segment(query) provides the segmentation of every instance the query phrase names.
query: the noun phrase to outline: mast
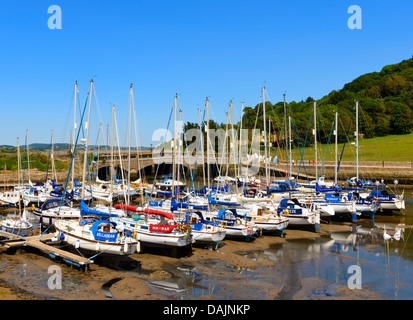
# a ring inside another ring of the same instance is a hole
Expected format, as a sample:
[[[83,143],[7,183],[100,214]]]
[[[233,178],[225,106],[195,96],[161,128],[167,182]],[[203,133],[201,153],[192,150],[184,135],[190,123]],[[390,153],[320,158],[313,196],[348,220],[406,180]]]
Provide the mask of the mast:
[[[335,115],[335,180],[334,180],[336,185],[337,183],[338,178],[337,175],[338,175],[337,168],[337,156],[338,134],[338,113],[336,110]]]
[[[18,194],[19,212],[20,217],[21,215],[21,198],[20,200],[21,194],[21,189],[20,184],[21,186],[20,173],[20,169],[21,171],[20,164],[21,160],[20,159],[20,150],[19,143],[19,139],[17,136],[17,148],[18,166]]]
[[[237,166],[236,149],[236,145],[234,128],[233,113],[233,107],[232,100],[230,104],[231,108],[231,116],[232,134],[232,142],[233,146],[231,146],[232,149],[234,153],[234,171],[236,174],[237,170]],[[236,191],[236,195],[238,195],[238,184],[236,180],[235,185]]]
[[[127,203],[129,206],[130,202],[130,175],[131,165],[130,161],[131,157],[131,132],[132,112],[132,101],[131,103],[132,97],[132,85],[133,87],[132,83],[130,86],[129,103],[129,118],[128,122],[129,126],[128,148],[128,184]]]
[[[291,179],[292,161],[291,152],[291,117],[290,115],[288,116],[289,122],[289,168],[288,172],[289,180]]]
[[[93,80],[90,81],[89,98],[89,104],[88,115],[88,119],[86,123],[86,136],[85,145],[84,162],[83,171],[82,190],[82,198],[84,198],[85,194],[85,186],[86,170],[87,158],[88,144],[89,132],[90,122],[91,104],[92,96]]]
[[[239,157],[240,159],[242,150],[241,151],[242,145],[242,129],[243,121],[242,123],[243,117],[244,105],[244,101],[242,101],[241,112],[240,126],[239,133],[239,148],[238,159]],[[234,176],[235,174],[236,183],[237,185],[237,171],[235,171]],[[241,171],[241,167],[240,170]],[[241,172],[239,173],[241,174]]]
[[[207,97],[206,99],[206,109],[207,123],[206,128],[207,146],[207,169],[208,193],[210,190],[210,178],[209,153],[209,101]]]
[[[74,97],[74,114],[73,133],[71,142],[73,147],[72,148],[71,152],[73,156],[73,153],[75,148],[75,143],[76,143],[75,139],[76,133],[76,107],[77,103],[76,103],[78,87],[77,89],[77,81],[75,82]],[[74,189],[74,166],[74,162],[75,158],[73,157],[73,166],[71,174],[71,185],[73,191]]]
[[[174,199],[175,195],[175,169],[176,171],[175,165],[175,161],[176,143],[176,125],[177,107],[177,101],[178,97],[176,93],[175,97],[174,106],[174,134],[172,142],[173,147],[172,154],[173,167],[172,180],[172,196]]]
[[[228,135],[227,137],[228,129],[228,121],[229,115],[227,111],[226,114],[226,126],[224,148],[222,153],[222,157],[225,157],[226,169],[226,171],[224,181],[227,181],[228,177],[228,171],[229,163],[227,154],[228,146]],[[232,99],[230,102],[231,110],[231,114],[232,112]],[[231,144],[230,147],[231,149]],[[232,141],[233,143],[233,140]]]
[[[269,116],[268,123],[268,156],[270,161],[271,155],[271,145],[272,147],[271,138],[271,129],[270,131],[271,125],[271,116]],[[270,184],[271,180],[271,170],[270,165],[271,167],[271,160],[269,163],[269,183],[267,184]]]
[[[180,125],[178,137],[177,142],[178,142],[177,165],[177,185],[179,189],[180,174],[181,166],[183,160],[182,157],[181,148],[182,142],[181,144],[182,138],[182,126],[181,128],[182,120],[182,110],[179,110],[179,116],[180,122],[179,120]]]
[[[264,128],[263,132],[264,134],[264,145],[265,153],[264,151],[265,157],[264,155],[265,167],[266,183],[267,187],[269,187],[268,174],[267,152],[267,148],[266,129],[266,118],[265,99],[265,87],[262,88],[263,106],[263,120]]]
[[[284,136],[286,152],[286,159],[288,159],[288,152],[287,135],[287,121],[286,114],[287,116],[286,107],[286,95],[284,92],[283,96],[284,100],[284,125],[285,131]],[[289,173],[287,173],[287,180],[289,187],[290,189],[291,187],[290,182]]]
[[[26,145],[27,161],[28,173],[28,177],[29,185],[31,180],[30,177],[30,167],[29,150],[28,134],[28,130],[26,130]]]
[[[318,176],[317,159],[317,131],[316,126],[317,128],[316,117],[316,101],[314,101],[314,132],[315,150],[315,173],[316,181],[318,181]]]
[[[51,152],[52,170],[52,178],[58,185],[57,175],[55,166],[54,157],[54,130],[52,130],[52,141]]]
[[[114,141],[114,119],[115,107],[116,106],[112,105],[112,118],[111,137],[111,143],[110,147],[111,153],[111,159],[110,182],[111,182],[110,187],[110,193],[114,192],[113,191],[113,187],[114,181],[113,182],[114,176],[114,153],[113,149]]]
[[[359,170],[358,166],[359,158],[359,152],[358,135],[358,101],[356,101],[356,130],[355,134],[356,138],[356,176],[357,182],[359,179]]]
[[[202,155],[202,159],[203,177],[203,186],[207,185],[206,184],[205,177],[205,165],[204,148],[203,139],[202,128],[201,111],[199,107],[198,110],[199,120],[200,138],[200,147],[201,149],[200,154]]]

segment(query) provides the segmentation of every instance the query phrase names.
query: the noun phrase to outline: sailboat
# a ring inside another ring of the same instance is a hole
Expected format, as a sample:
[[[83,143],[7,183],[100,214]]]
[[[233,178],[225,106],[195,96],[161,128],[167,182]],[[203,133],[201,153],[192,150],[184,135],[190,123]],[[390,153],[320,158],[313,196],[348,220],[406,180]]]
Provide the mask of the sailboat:
[[[266,180],[265,187],[267,188],[263,189],[257,190],[257,192],[249,193],[245,187],[244,189],[244,193],[237,193],[237,200],[242,203],[249,202],[268,202],[272,201],[270,193],[268,192],[270,183],[269,166],[269,158],[267,155],[267,139],[266,124],[265,91],[265,87],[262,87],[263,111],[263,124],[264,128],[263,132],[264,140],[264,147],[265,153],[264,157],[265,171]]]
[[[278,212],[268,210],[266,203],[260,204],[251,203],[244,206],[244,208],[237,209],[237,214],[252,222],[254,225],[264,231],[270,232],[274,234],[282,236],[289,223],[289,218],[277,213]]]
[[[205,213],[205,219],[207,220],[216,222],[225,229],[226,233],[226,238],[233,239],[239,239],[247,241],[251,240],[253,236],[259,235],[260,229],[251,221],[247,221],[247,219],[238,215],[237,210],[233,209],[226,208],[213,212],[209,212]]]
[[[82,249],[88,251],[116,255],[129,255],[135,253],[137,249],[137,241],[124,232],[124,226],[118,226],[115,222],[108,220],[115,215],[91,209],[87,207],[83,200],[81,200],[80,208],[81,210],[81,218],[77,220],[73,219],[69,220],[59,219],[55,222],[56,233],[56,237],[73,246],[77,249]]]
[[[142,247],[158,247],[171,249],[178,248],[184,250],[185,248],[189,249],[193,242],[190,228],[185,224],[180,223],[174,220],[173,214],[164,211],[128,205],[123,205],[117,204],[114,208],[125,210],[136,214],[132,217],[112,217],[111,220],[122,226],[129,236],[131,236],[138,241],[138,252],[142,252]]]
[[[182,224],[175,221],[173,214],[165,211],[152,209],[147,207],[139,207],[130,205],[130,199],[126,198],[126,205],[116,204],[115,209],[124,211],[135,214],[132,218],[128,217],[112,217],[111,220],[122,226],[127,234],[138,241],[138,250],[140,253],[143,247],[157,247],[170,248],[174,250],[178,248],[181,249],[190,248],[192,243],[192,238],[190,230],[187,225]],[[131,132],[131,123],[132,99],[133,93],[131,84],[130,91],[129,118],[129,158],[130,160]],[[128,172],[130,172],[130,161],[128,161]],[[128,181],[130,181],[130,174],[128,174]]]
[[[213,249],[217,249],[219,244],[224,239],[226,235],[226,231],[222,224],[216,223],[215,222],[206,220],[203,214],[199,211],[193,211],[191,212],[187,212],[184,219],[178,221],[185,224],[190,225],[192,237],[193,237],[194,245],[207,246],[212,246]]]
[[[55,221],[54,225],[57,230],[55,236],[78,249],[94,252],[100,254],[102,253],[114,255],[129,255],[137,251],[137,241],[124,232],[124,228],[109,219],[118,216],[118,214],[112,213],[105,209],[106,207],[98,208],[104,210],[96,210],[88,208],[83,199],[80,202],[80,217],[77,219],[64,219],[61,217]],[[85,144],[85,151],[83,171],[83,181],[86,181],[86,171],[89,130],[87,125]],[[93,80],[91,80],[89,92],[89,109],[87,123],[90,124],[90,117],[91,101],[93,86]],[[79,137],[80,129],[79,128],[76,141]],[[75,148],[72,155],[72,162],[75,152]],[[82,196],[86,193],[83,188]],[[85,109],[82,116],[83,119]],[[68,174],[70,174],[70,168]],[[66,182],[67,184],[68,176]]]
[[[19,217],[10,218],[6,218],[5,220],[0,221],[0,230],[15,234],[22,236],[28,236],[34,232],[32,223],[28,221],[26,209],[23,205],[23,213],[21,213],[21,205],[20,196],[21,198],[20,189],[20,155],[19,138],[17,138],[17,146],[18,164],[18,168],[19,202],[18,200],[19,208]]]

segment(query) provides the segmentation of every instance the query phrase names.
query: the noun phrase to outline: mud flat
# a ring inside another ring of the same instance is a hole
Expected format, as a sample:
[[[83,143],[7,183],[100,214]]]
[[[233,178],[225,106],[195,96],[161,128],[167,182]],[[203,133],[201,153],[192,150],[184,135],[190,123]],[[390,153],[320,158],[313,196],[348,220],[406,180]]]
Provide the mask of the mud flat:
[[[316,239],[328,235],[332,232],[347,232],[351,230],[351,224],[322,224],[320,233],[315,233],[310,231],[287,229],[285,237],[266,235],[249,242],[230,240],[224,240],[216,251],[194,247],[190,255],[177,258],[170,257],[160,252],[148,251],[142,254],[134,254],[127,257],[97,258],[88,271],[83,272],[64,264],[53,261],[49,256],[40,253],[34,249],[24,249],[12,254],[3,252],[0,263],[0,300],[34,300],[38,299],[71,300],[154,300],[176,299],[173,293],[180,289],[185,290],[184,284],[190,282],[190,275],[178,278],[175,274],[181,269],[195,270],[199,273],[215,279],[226,279],[225,290],[232,291],[234,295],[242,283],[244,293],[239,299],[255,299],[258,288],[260,295],[272,299],[276,298],[286,285],[286,270],[279,270],[273,261],[256,259],[246,254],[240,255],[239,252],[254,252],[266,249],[276,244],[281,244],[291,240],[306,239]],[[60,265],[62,272],[62,290],[51,290],[48,286],[48,280],[51,274],[47,271],[51,265]],[[260,270],[265,273],[266,268],[270,268],[272,272],[276,272],[280,274],[275,282],[269,283],[257,276],[251,282],[248,275],[255,274],[255,270]],[[215,299],[214,294],[206,287],[196,283],[192,288],[197,288],[205,291],[190,299]],[[305,285],[301,291],[297,292],[293,299],[312,299],[305,293],[310,291],[311,280],[303,280]],[[156,290],[160,285],[166,283],[171,288],[170,293],[165,294],[165,290]],[[347,296],[345,290],[336,296]],[[360,295],[361,299],[370,295]]]

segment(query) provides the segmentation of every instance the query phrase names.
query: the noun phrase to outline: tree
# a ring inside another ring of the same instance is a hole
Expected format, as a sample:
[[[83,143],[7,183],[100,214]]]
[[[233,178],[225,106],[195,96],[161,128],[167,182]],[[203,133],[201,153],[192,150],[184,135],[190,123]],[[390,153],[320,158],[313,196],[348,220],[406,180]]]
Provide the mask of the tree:
[[[400,94],[403,90],[407,88],[407,83],[404,77],[396,74],[392,74],[387,77],[384,84],[384,93],[388,96],[396,96]]]

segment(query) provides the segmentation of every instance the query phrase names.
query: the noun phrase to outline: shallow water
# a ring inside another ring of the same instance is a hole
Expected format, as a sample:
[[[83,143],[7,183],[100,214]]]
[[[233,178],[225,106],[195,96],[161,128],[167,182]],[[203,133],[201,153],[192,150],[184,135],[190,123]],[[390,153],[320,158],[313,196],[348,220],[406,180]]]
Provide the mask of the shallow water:
[[[263,263],[261,267],[248,268],[231,265],[222,260],[205,259],[194,262],[183,262],[179,260],[163,268],[172,276],[165,280],[146,280],[154,294],[169,299],[191,300],[202,299],[227,300],[267,300],[278,299],[282,300],[301,299],[413,299],[413,278],[409,275],[413,269],[413,238],[411,234],[413,223],[413,205],[412,190],[405,190],[406,210],[404,215],[383,216],[377,214],[374,220],[363,219],[348,227],[348,232],[336,232],[311,240],[289,240],[285,243],[274,245],[267,249],[241,252],[236,253],[258,261],[270,261],[274,264]],[[43,271],[52,263],[46,255],[32,255],[28,260],[22,255],[16,260],[11,256],[0,260],[0,272],[7,270],[7,276],[1,277],[21,288],[42,296],[54,299],[65,299],[67,295],[72,297],[86,288],[86,283],[91,275],[65,269],[63,281],[65,290],[48,290],[47,283],[49,274]],[[133,266],[122,260],[118,267],[119,272],[113,278],[103,282],[99,289],[103,299],[114,299],[109,288],[118,282],[125,273],[140,274],[141,270],[136,262]],[[403,231],[403,237],[399,240],[383,241],[383,227],[390,233],[400,226]],[[360,271],[359,283],[362,289],[350,289],[349,284],[354,284],[352,266],[358,266]],[[332,223],[345,224],[340,222]]]
[[[175,269],[174,281],[179,284],[179,290],[173,290],[173,285],[166,289],[172,292],[175,299],[196,299],[208,297],[219,300],[254,299],[278,299],[282,300],[299,299],[328,299],[332,298],[345,299],[399,299],[404,300],[413,298],[413,279],[410,274],[413,269],[413,239],[411,235],[413,223],[413,202],[411,190],[405,190],[406,208],[404,215],[376,215],[374,220],[363,219],[349,227],[349,232],[335,232],[314,240],[290,240],[285,243],[275,245],[265,250],[239,252],[239,254],[258,261],[268,260],[274,262],[273,267],[247,269],[230,266],[221,261],[200,262],[195,266],[185,266],[186,273],[193,276],[181,281],[185,276]],[[390,235],[397,228],[402,228],[402,238],[398,241],[394,239],[385,241],[383,237],[384,227]],[[210,270],[224,271],[222,275],[218,272],[210,272]],[[360,287],[353,288],[356,284]],[[360,277],[355,278],[359,273]]]

